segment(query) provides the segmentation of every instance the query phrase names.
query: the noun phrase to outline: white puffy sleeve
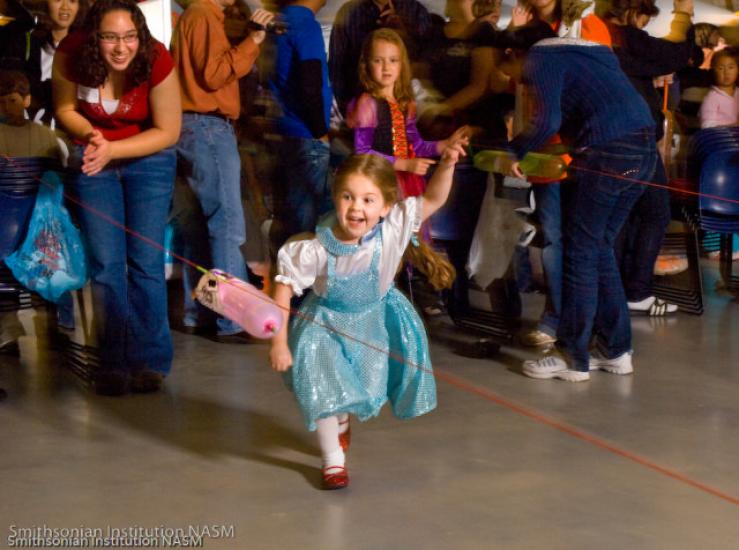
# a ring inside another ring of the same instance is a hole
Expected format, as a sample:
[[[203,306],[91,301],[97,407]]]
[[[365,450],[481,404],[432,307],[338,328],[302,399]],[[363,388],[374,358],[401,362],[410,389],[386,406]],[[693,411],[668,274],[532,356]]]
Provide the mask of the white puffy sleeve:
[[[410,197],[395,204],[386,217],[382,225],[383,248],[380,266],[381,289],[383,293],[387,289],[394,279],[399,264],[413,233],[417,232],[421,226],[422,204],[422,197]]]
[[[300,296],[306,288],[313,286],[319,272],[320,267],[325,261],[320,253],[322,247],[316,238],[293,240],[289,241],[280,248],[277,258],[277,274],[274,281],[291,287],[294,294]]]

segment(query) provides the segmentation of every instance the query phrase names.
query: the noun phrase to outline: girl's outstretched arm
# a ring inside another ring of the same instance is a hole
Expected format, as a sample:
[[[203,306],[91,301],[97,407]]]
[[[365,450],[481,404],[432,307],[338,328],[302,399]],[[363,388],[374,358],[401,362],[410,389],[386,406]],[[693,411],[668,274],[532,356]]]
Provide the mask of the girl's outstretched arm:
[[[280,372],[287,371],[292,365],[292,355],[288,346],[288,324],[290,309],[290,303],[293,293],[290,286],[280,283],[275,283],[274,299],[283,312],[283,321],[281,330],[271,339],[270,358],[270,364],[273,369]]]
[[[450,145],[444,150],[440,161],[431,179],[423,196],[421,220],[424,221],[445,204],[452,186],[455,165],[461,156],[465,156],[466,154],[462,143],[458,142]]]

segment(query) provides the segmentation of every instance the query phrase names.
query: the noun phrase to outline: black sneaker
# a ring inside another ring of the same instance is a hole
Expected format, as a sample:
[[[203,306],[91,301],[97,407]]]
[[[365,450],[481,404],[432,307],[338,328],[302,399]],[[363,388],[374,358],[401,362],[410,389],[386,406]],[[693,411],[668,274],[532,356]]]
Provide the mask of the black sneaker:
[[[20,355],[20,350],[19,345],[17,340],[13,340],[4,344],[0,347],[0,355],[6,355],[10,356],[19,357]]]
[[[106,396],[121,396],[130,392],[130,377],[129,373],[118,370],[99,370],[93,374],[93,380],[94,390],[96,394]]]
[[[162,374],[148,369],[145,369],[133,374],[131,378],[130,390],[134,393],[152,393],[160,390],[163,383],[164,377]]]

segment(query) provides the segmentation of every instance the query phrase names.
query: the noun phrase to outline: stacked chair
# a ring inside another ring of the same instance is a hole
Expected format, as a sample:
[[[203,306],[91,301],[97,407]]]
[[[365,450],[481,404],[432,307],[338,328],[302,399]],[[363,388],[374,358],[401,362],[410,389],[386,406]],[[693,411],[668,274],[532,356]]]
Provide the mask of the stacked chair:
[[[39,297],[31,293],[17,282],[3,260],[20,246],[24,240],[39,188],[41,175],[47,170],[60,169],[59,162],[52,159],[35,157],[19,158],[8,158],[0,157],[0,228],[0,311],[12,311],[39,306],[45,302]]]
[[[704,129],[694,135],[692,147],[692,177],[697,181],[700,194],[698,202],[698,216],[700,227],[705,230],[721,233],[720,258],[720,269],[722,278],[726,288],[735,294],[739,294],[739,276],[734,275],[732,256],[734,233],[739,233],[739,126]]]
[[[31,308],[46,308],[48,316],[49,340],[60,352],[62,363],[84,380],[89,380],[91,372],[96,368],[99,362],[96,349],[86,344],[74,342],[74,338],[58,330],[56,322],[56,309],[36,294],[31,292],[18,282],[4,262],[5,258],[21,246],[26,236],[28,227],[34,208],[42,176],[46,171],[55,171],[63,175],[64,170],[58,160],[49,158],[35,157],[16,157],[12,158],[0,157],[0,241],[0,311],[8,312]],[[77,293],[78,300],[82,300],[82,291]],[[83,315],[83,324],[90,324]],[[85,309],[80,301],[80,308],[84,314]]]

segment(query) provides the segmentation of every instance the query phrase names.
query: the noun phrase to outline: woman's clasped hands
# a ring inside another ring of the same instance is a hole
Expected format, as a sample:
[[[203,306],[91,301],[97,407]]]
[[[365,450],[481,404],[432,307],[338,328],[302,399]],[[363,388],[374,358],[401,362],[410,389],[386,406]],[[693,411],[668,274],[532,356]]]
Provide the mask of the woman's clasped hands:
[[[113,144],[105,138],[99,130],[95,129],[87,135],[87,144],[83,153],[81,171],[88,176],[92,176],[100,172],[113,158]]]

